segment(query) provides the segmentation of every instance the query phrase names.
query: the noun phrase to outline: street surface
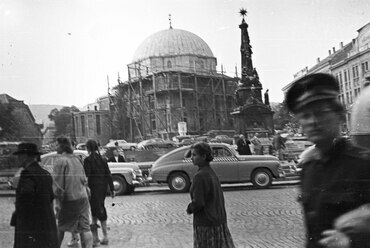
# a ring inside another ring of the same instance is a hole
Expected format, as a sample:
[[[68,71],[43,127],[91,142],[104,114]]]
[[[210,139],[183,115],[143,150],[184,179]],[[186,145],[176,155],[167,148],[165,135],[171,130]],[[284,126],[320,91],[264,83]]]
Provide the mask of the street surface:
[[[110,242],[108,246],[100,247],[117,248],[125,247],[130,248],[188,248],[193,247],[192,228],[192,216],[187,215],[185,211],[190,199],[189,193],[179,194],[174,194],[165,189],[160,191],[146,191],[136,192],[130,196],[117,196],[113,201],[116,205],[112,206],[112,199],[107,197],[106,204],[109,217],[108,224],[110,228],[109,235]],[[228,187],[224,188],[224,192],[228,217],[228,225],[236,246],[242,248],[246,247],[251,248],[298,248],[304,246],[304,230],[300,205],[296,201],[298,190],[297,185],[276,185],[269,189],[263,190],[256,190],[249,186]],[[3,195],[0,199],[0,248],[12,247],[14,229],[8,225],[11,214],[14,209],[14,197]],[[71,237],[67,233],[62,247],[67,247],[66,243]]]

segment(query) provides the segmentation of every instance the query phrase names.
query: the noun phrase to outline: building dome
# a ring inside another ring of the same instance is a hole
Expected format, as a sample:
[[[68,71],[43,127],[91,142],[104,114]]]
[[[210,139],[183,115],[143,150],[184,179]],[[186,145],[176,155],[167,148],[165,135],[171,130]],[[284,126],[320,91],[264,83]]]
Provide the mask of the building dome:
[[[208,57],[214,57],[211,50],[205,41],[198,36],[190,32],[183,30],[171,28],[157,32],[145,39],[137,49],[135,53],[133,58],[133,62],[137,62],[150,57],[176,56],[181,55],[192,55]]]

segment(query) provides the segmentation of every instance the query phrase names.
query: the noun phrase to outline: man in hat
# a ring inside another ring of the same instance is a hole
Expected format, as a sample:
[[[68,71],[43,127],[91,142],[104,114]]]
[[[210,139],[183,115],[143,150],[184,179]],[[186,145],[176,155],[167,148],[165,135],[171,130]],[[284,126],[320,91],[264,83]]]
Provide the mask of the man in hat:
[[[286,97],[287,108],[296,115],[309,141],[314,142],[314,146],[305,151],[301,156],[300,162],[303,169],[301,179],[301,191],[300,200],[303,206],[307,235],[306,248],[332,247],[337,248],[355,248],[370,247],[369,231],[355,224],[352,213],[358,209],[366,212],[370,201],[370,159],[365,150],[356,147],[347,140],[340,137],[341,125],[344,120],[344,108],[338,100],[339,87],[335,78],[328,74],[318,73],[306,76],[296,81],[288,91]]]
[[[52,177],[46,170],[42,169],[38,162],[40,154],[35,143],[22,143],[18,145],[18,150],[14,153],[17,157],[20,166],[24,168],[20,175],[19,182],[16,191],[15,211],[12,217],[11,225],[15,226],[14,248],[38,247],[53,248],[59,247],[57,234],[57,230],[54,213],[52,205],[53,198]]]

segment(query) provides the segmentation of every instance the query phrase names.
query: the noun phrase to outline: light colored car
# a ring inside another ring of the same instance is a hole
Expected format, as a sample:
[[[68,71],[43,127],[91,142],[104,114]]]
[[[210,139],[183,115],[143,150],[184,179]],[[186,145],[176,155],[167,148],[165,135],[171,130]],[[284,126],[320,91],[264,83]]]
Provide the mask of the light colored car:
[[[232,145],[233,145],[234,141],[234,139],[226,135],[219,135],[215,136],[215,138],[213,138],[212,137],[211,142],[226,143]]]
[[[160,138],[154,138],[146,140],[145,140],[137,144],[138,149],[142,149],[142,150],[146,149],[150,150],[154,148],[171,148],[176,147],[176,143],[172,141],[168,140],[164,140]]]
[[[118,162],[120,163],[108,163],[108,165],[112,175],[114,187],[118,195],[125,194],[131,194],[134,190],[136,186],[142,184],[142,172],[139,167],[136,163],[124,163]],[[55,152],[51,152],[41,156],[41,166],[52,174],[53,174],[53,169],[57,159],[59,155]],[[79,150],[74,150],[74,155],[78,156],[82,162],[88,155],[87,151]]]
[[[214,159],[211,163],[211,167],[213,168],[218,176],[221,183],[237,183],[252,182],[256,188],[266,188],[270,186],[274,178],[281,178],[285,176],[284,172],[281,170],[279,161],[276,157],[269,155],[239,155],[232,146],[222,143],[209,143],[213,151]],[[167,183],[173,192],[188,192],[192,178],[199,168],[193,165],[190,156],[190,146],[184,146],[176,149],[164,155],[155,161],[151,170],[151,176],[154,181],[160,183]]]
[[[137,149],[138,144],[136,143],[130,143],[124,140],[109,140],[111,141],[104,146],[109,147],[113,147],[118,146],[125,150],[133,150]]]

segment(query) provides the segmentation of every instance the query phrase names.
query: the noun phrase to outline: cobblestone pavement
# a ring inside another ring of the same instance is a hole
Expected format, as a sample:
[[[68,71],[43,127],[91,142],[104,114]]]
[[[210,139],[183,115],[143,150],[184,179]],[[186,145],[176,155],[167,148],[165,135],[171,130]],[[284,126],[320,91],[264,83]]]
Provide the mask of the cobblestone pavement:
[[[188,194],[175,194],[163,192],[147,192],[135,193],[130,196],[121,196],[114,199],[115,206],[112,206],[112,199],[107,198],[106,203],[109,218],[108,223],[110,228],[109,235],[110,242],[108,246],[100,246],[111,248],[132,247],[149,248],[153,247],[164,248],[192,248],[192,216],[187,215],[185,210],[190,198]],[[270,189],[262,190],[255,190],[250,187],[242,187],[226,189],[224,191],[228,216],[228,225],[236,247],[261,248],[267,247],[272,248],[296,248],[303,247],[304,241],[304,230],[300,205],[296,202],[298,186],[274,186]],[[14,197],[0,197],[1,210],[0,225],[0,247],[12,247],[14,229],[8,225],[11,212],[14,208]],[[66,235],[62,248],[65,246],[71,235]]]

